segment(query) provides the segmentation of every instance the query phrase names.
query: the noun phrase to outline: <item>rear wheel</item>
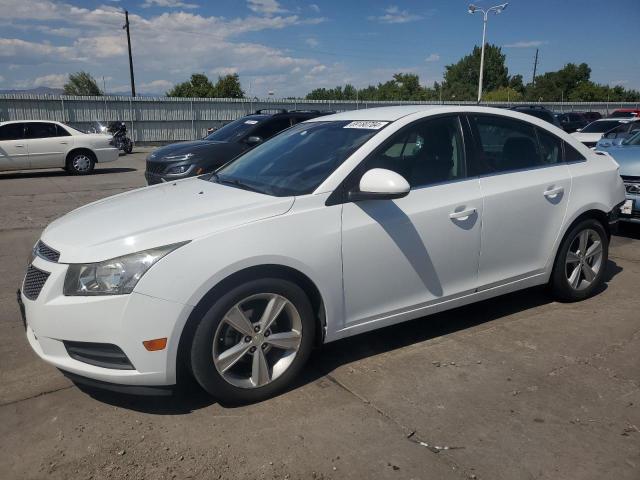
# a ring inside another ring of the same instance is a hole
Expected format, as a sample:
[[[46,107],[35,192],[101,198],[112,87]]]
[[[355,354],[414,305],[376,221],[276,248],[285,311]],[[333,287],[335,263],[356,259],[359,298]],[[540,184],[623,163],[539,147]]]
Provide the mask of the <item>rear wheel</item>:
[[[559,300],[571,302],[585,299],[593,295],[602,284],[608,259],[608,236],[601,223],[594,219],[586,219],[573,227],[564,238],[555,261],[553,274],[550,282],[553,293]]]
[[[191,351],[191,365],[194,376],[203,388],[219,400],[230,403],[242,403],[259,401],[272,396],[285,388],[301,370],[311,352],[315,331],[315,324],[311,305],[304,291],[292,282],[276,278],[255,280],[236,287],[218,299],[200,321],[194,333]]]
[[[84,175],[89,174],[93,171],[95,164],[95,160],[93,156],[87,152],[81,152],[72,153],[67,160],[66,169],[70,174],[77,175]]]

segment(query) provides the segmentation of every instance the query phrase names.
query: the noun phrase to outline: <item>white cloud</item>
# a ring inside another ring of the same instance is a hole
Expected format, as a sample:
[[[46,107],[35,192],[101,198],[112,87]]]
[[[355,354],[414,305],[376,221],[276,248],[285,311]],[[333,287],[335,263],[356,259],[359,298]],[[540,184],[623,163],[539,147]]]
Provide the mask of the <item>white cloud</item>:
[[[159,79],[148,82],[144,82],[137,85],[138,90],[143,93],[163,93],[169,90],[173,87],[174,83],[167,80]]]
[[[507,48],[527,48],[538,47],[548,43],[547,41],[533,40],[535,41],[521,41],[509,44],[505,44],[504,47]]]
[[[437,53],[431,53],[430,55],[425,58],[425,62],[436,62],[440,60],[440,55]]]
[[[283,8],[277,0],[247,0],[247,4],[248,8],[257,13],[262,14],[269,16],[274,15],[280,13],[285,13],[288,11]]]
[[[392,5],[385,9],[385,15],[379,16],[369,16],[368,20],[372,21],[376,21],[380,23],[391,24],[395,24],[406,23],[419,20],[423,18],[421,15],[413,14],[406,10],[400,10],[396,5]]]
[[[33,82],[33,86],[36,87],[62,88],[68,79],[68,75],[64,74],[50,74],[35,78]]]
[[[321,73],[327,70],[327,66],[323,65],[316,65],[309,71],[309,75],[315,75],[319,73]]]
[[[319,13],[320,11],[320,7],[316,4],[311,4],[307,6],[316,13]]]
[[[144,8],[154,7],[169,8],[179,8],[194,9],[199,7],[199,5],[190,3],[183,2],[179,0],[145,0],[141,6]]]
[[[307,38],[306,40],[305,38],[305,43],[309,46],[313,48],[317,47],[320,43],[317,39],[313,38]]]

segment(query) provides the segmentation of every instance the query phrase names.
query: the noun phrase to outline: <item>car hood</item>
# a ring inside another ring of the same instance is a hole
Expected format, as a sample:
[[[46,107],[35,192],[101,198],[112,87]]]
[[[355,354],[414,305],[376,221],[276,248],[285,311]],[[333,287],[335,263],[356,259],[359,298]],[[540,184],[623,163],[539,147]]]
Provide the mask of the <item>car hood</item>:
[[[630,145],[616,145],[607,148],[599,147],[596,149],[598,150],[606,152],[615,159],[615,160],[620,166],[620,175],[627,176],[640,176],[640,146]]]
[[[135,190],[101,200],[77,209],[51,223],[43,232],[42,241],[60,252],[60,263],[88,263],[100,261],[155,247],[191,240],[223,230],[286,213],[293,205],[294,197],[274,197],[206,181],[199,177]]]
[[[181,142],[168,145],[157,149],[149,155],[148,159],[155,162],[168,161],[175,161],[175,159],[166,160],[166,156],[173,156],[190,153],[196,155],[212,152],[227,145],[227,142],[223,142],[203,140],[196,140],[198,141]]]

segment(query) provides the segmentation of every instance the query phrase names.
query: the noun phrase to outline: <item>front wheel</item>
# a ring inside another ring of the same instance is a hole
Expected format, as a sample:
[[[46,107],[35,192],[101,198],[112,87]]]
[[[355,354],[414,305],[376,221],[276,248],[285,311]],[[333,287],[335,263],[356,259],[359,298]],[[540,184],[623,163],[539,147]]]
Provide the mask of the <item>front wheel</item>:
[[[133,149],[133,145],[130,139],[126,138],[124,141],[123,146],[123,151],[127,154],[131,154]]]
[[[566,235],[561,245],[556,258],[550,284],[553,294],[561,301],[571,302],[583,300],[593,295],[603,284],[605,271],[608,258],[608,249],[609,243],[608,236],[601,223],[594,219],[586,219],[573,227]]]
[[[284,279],[272,278],[251,281],[234,288],[218,299],[200,321],[195,330],[191,351],[191,366],[195,378],[206,391],[221,401],[234,404],[260,401],[272,396],[286,388],[306,363],[312,348],[315,334],[315,324],[312,307],[304,291],[294,283]]]

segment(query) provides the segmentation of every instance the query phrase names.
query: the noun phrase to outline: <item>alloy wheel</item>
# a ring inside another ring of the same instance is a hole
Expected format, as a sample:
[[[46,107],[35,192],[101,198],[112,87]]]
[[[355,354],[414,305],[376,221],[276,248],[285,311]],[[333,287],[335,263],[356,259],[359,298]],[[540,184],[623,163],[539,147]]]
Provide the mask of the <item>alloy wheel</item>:
[[[88,156],[84,155],[78,155],[73,158],[72,164],[74,169],[79,172],[85,172],[89,170],[91,166],[91,160]]]
[[[226,313],[216,329],[212,351],[214,365],[224,380],[235,386],[243,388],[256,388],[269,384],[280,376],[290,367],[300,348],[302,337],[302,321],[298,311],[291,301],[280,295],[271,293],[261,293],[247,297],[236,304]]]
[[[590,229],[586,229],[577,233],[570,244],[565,261],[565,275],[570,287],[575,290],[583,290],[589,287],[595,280],[602,267],[603,259],[603,240],[600,234],[596,230]]]

